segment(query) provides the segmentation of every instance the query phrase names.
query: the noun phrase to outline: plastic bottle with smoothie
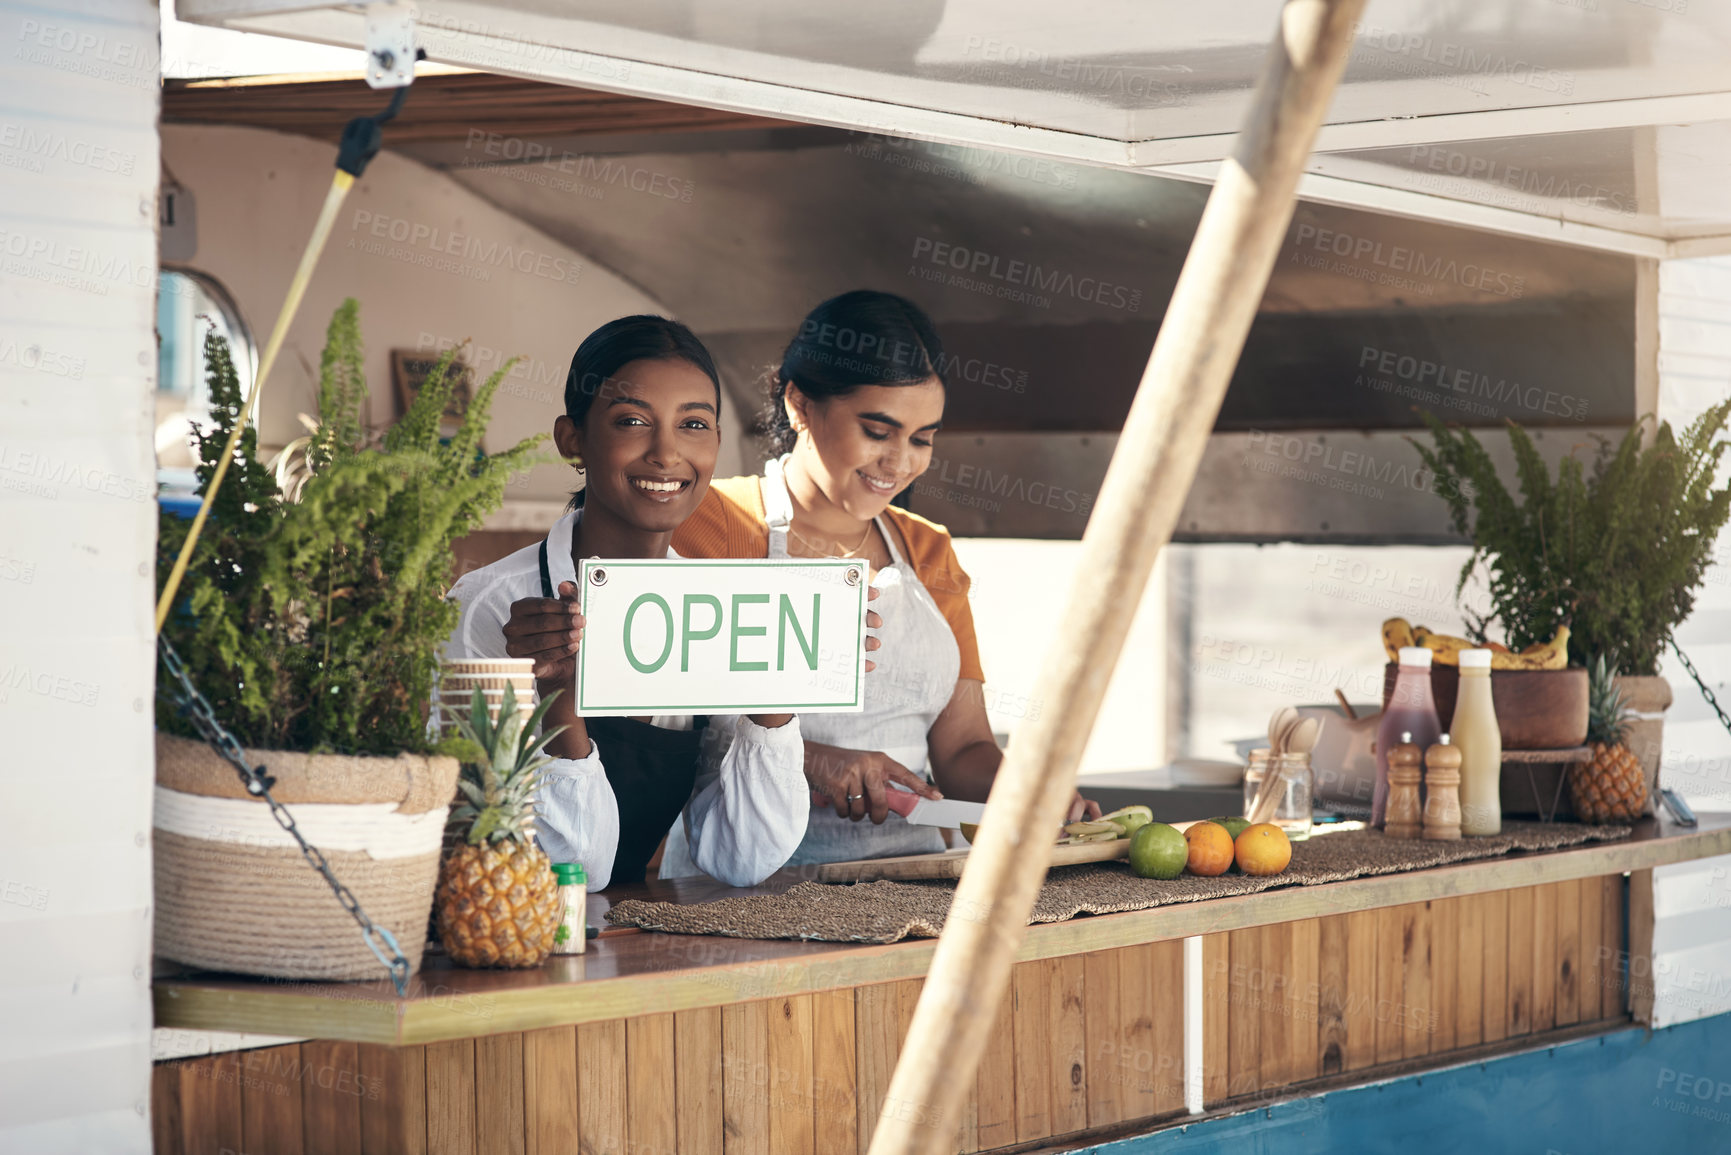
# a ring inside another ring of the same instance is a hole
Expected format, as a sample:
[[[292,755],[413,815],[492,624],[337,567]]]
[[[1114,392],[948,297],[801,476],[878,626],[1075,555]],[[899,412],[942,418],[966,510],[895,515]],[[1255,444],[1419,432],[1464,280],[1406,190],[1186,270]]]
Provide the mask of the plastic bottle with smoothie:
[[[1372,826],[1383,827],[1388,794],[1388,752],[1401,743],[1403,733],[1411,733],[1411,741],[1423,749],[1437,742],[1441,731],[1430,682],[1432,651],[1422,647],[1402,647],[1398,652],[1399,667],[1395,686],[1378,725],[1376,739],[1376,775],[1372,804]]]
[[[1459,652],[1460,676],[1458,695],[1450,730],[1452,743],[1460,749],[1462,760],[1460,785],[1461,833],[1465,836],[1486,836],[1501,833],[1500,790],[1502,742],[1493,704],[1490,649],[1466,649]]]

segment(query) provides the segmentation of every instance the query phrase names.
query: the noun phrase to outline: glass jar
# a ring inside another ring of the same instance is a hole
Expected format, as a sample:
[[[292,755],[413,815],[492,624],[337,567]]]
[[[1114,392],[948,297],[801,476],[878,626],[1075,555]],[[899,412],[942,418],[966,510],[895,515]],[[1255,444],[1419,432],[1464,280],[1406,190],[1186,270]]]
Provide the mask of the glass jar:
[[[1254,748],[1249,752],[1247,769],[1243,781],[1243,801],[1242,814],[1248,818],[1266,773],[1271,752],[1269,748]]]
[[[1244,817],[1250,817],[1254,802],[1270,769],[1277,769],[1283,778],[1282,791],[1270,821],[1285,833],[1290,841],[1306,840],[1312,828],[1312,802],[1314,786],[1314,776],[1308,752],[1282,754],[1276,759],[1269,759],[1267,751],[1253,751],[1244,784]],[[1264,757],[1259,760],[1255,757],[1259,753]]]

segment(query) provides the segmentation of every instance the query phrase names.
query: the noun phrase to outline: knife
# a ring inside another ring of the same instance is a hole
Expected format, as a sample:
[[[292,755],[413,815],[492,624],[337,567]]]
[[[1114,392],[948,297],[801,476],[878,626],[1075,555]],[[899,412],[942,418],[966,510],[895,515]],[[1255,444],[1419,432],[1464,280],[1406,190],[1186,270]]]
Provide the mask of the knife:
[[[963,823],[978,825],[984,821],[985,804],[949,799],[928,799],[896,786],[888,793],[887,806],[893,812],[901,815],[910,823],[946,828],[957,828]]]
[[[887,796],[887,806],[890,811],[902,816],[910,823],[955,829],[963,823],[978,825],[983,822],[986,804],[947,799],[931,800],[893,784]],[[813,791],[813,805],[821,807],[830,805],[825,797]]]

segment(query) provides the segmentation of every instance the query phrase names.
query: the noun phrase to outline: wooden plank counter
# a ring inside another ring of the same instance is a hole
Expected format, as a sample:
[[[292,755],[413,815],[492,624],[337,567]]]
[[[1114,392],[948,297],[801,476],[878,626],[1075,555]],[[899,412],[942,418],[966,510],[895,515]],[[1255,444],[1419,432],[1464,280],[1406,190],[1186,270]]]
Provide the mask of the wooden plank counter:
[[[159,1152],[204,1152],[208,1135],[251,1134],[270,1113],[295,1113],[276,1086],[293,1085],[301,1127],[271,1126],[272,1150],[426,1151],[863,1152],[882,1100],[935,943],[931,939],[881,946],[741,940],[622,931],[590,942],[588,954],[524,972],[466,971],[431,959],[404,1000],[387,983],[286,983],[197,975],[156,980],[157,1025],[318,1038],[312,1042],[158,1066]],[[1696,830],[1644,819],[1630,839],[1031,927],[963,1118],[933,1122],[955,1129],[957,1152],[1092,1138],[1184,1113],[1183,938],[1202,936],[1203,1092],[1208,1106],[1267,1098],[1318,1080],[1362,1080],[1556,1034],[1599,1030],[1628,1021],[1625,926],[1627,872],[1731,852],[1731,816],[1705,816]],[[741,892],[710,883],[649,883],[628,895],[689,902]],[[355,1140],[335,1148],[314,1143],[313,1132],[353,1122]],[[756,890],[771,893],[800,880],[790,871]]]

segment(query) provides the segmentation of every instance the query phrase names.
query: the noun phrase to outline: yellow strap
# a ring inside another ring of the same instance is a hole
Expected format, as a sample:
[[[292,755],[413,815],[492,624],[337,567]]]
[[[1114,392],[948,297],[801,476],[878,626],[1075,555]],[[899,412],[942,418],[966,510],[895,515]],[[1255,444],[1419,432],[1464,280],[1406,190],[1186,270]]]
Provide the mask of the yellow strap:
[[[338,211],[355,179],[348,173],[338,169],[333,175],[332,184],[277,319],[261,360],[258,372],[217,464],[206,493],[156,607],[155,628],[160,633],[191,557],[210,509],[235,453],[239,437],[246,426],[265,380],[273,366],[336,219]]]

